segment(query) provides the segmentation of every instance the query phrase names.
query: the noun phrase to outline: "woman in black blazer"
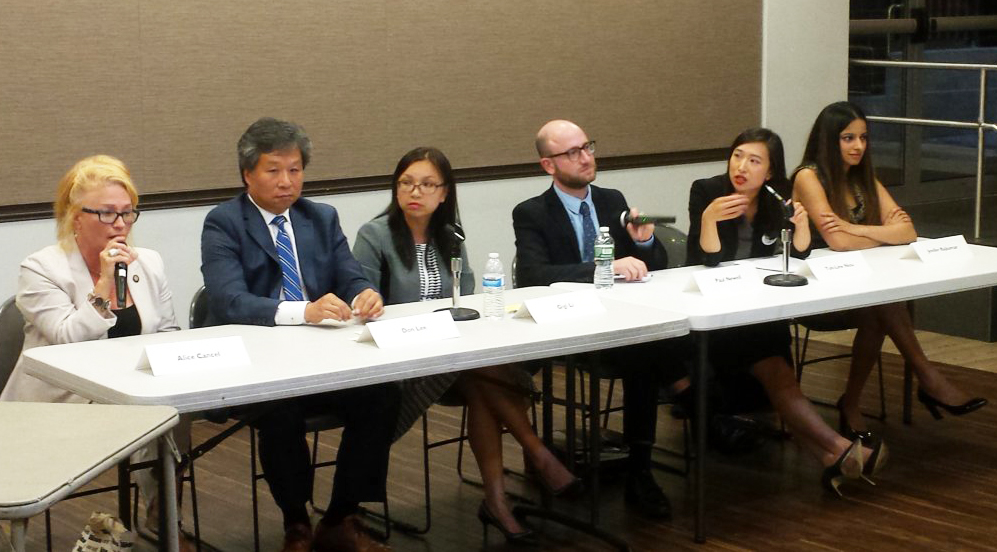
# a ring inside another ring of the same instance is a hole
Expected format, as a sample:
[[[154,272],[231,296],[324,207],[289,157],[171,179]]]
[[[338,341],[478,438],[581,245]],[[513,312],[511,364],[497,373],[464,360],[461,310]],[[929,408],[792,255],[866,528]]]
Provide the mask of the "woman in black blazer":
[[[782,143],[778,135],[767,129],[753,128],[741,133],[731,145],[727,173],[692,183],[689,204],[690,224],[687,263],[716,266],[718,262],[773,255],[785,220],[784,211],[791,206],[793,215],[788,219],[795,229],[791,255],[805,259],[811,247],[807,213],[800,203],[785,203],[775,196],[789,197]],[[828,426],[799,389],[791,363],[789,329],[786,320],[710,332],[709,359],[719,377],[732,371],[747,370],[761,383],[774,408],[795,435],[825,467],[821,484],[839,494],[838,487],[844,478],[854,479],[875,474],[886,460],[886,447],[881,441],[874,448],[864,448],[860,440],[850,442]]]

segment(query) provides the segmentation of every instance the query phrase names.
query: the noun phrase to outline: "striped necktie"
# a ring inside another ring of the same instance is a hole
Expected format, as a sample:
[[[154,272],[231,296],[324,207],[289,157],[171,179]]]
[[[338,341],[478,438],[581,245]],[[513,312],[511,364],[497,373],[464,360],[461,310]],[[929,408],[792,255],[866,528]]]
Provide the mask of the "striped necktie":
[[[271,223],[277,226],[276,247],[282,271],[282,286],[285,300],[292,301],[302,301],[304,298],[292,243],[289,236],[284,227],[286,219],[282,214],[274,217]]]
[[[582,202],[579,207],[579,211],[582,217],[582,262],[594,262],[594,253],[595,231],[588,203]]]

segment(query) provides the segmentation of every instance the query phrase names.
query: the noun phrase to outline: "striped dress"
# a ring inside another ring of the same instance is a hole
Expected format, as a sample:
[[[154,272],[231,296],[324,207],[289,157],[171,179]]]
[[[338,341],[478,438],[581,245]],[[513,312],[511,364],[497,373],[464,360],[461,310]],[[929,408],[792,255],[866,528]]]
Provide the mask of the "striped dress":
[[[406,433],[415,421],[450,388],[459,376],[459,371],[431,376],[412,378],[401,382],[402,398],[394,439],[396,440]],[[443,298],[440,270],[435,249],[429,244],[416,244],[416,256],[420,281],[420,300],[425,301]]]

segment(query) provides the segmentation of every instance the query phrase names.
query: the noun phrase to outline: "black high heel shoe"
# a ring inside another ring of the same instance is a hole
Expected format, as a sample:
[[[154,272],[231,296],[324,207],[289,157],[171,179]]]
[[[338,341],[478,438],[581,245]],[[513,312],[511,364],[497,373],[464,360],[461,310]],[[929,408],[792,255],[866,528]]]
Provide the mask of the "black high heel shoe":
[[[477,514],[477,516],[482,525],[483,531],[483,541],[487,542],[487,531],[488,525],[494,525],[503,535],[509,543],[520,545],[533,546],[537,545],[535,534],[532,530],[527,528],[520,532],[512,532],[505,528],[495,516],[490,512],[484,499],[480,504]]]
[[[835,492],[839,496],[843,496],[839,488],[842,482],[846,479],[859,479],[863,474],[863,462],[861,440],[857,439],[838,457],[835,463],[824,469],[822,476],[821,483],[827,490]]]
[[[972,412],[988,404],[987,399],[980,397],[975,397],[960,405],[949,405],[941,402],[930,395],[919,387],[917,394],[918,400],[923,404],[936,420],[942,419],[942,415],[938,408],[943,409],[950,414],[956,416],[961,416]]]
[[[843,395],[838,400],[836,404],[839,414],[839,430],[842,436],[851,441],[858,439],[867,444],[871,443],[874,439],[872,432],[867,430],[860,431],[852,429],[849,423],[842,407]]]
[[[875,483],[871,478],[879,473],[885,464],[889,454],[887,446],[883,440],[879,439],[868,456],[865,460],[862,470],[862,478],[866,480],[869,484],[875,485]]]

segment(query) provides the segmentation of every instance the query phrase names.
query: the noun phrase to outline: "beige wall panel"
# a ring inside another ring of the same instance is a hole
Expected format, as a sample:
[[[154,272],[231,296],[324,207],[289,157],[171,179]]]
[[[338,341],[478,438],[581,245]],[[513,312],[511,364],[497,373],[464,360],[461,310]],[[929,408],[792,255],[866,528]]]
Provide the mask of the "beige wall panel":
[[[3,0],[0,4],[0,204],[5,205],[53,200],[58,179],[80,158],[97,153],[109,153],[131,161],[138,167],[142,166],[141,91],[137,3],[132,0],[112,0],[59,2],[48,0],[17,2]]]
[[[509,0],[487,3],[448,0],[343,2],[308,0],[292,3],[127,0],[68,6],[47,2],[11,6],[0,23],[2,51],[0,85],[0,164],[25,167],[24,173],[5,171],[0,186],[17,192],[0,195],[0,204],[49,201],[56,179],[73,160],[94,149],[119,155],[131,166],[142,191],[181,191],[238,185],[234,146],[243,130],[260,115],[292,119],[306,126],[316,147],[309,181],[390,173],[399,156],[415,145],[435,145],[446,151],[457,168],[533,162],[532,137],[542,122],[555,117],[575,119],[599,142],[599,155],[626,155],[724,147],[739,130],[759,122],[761,9],[759,0],[638,0],[623,2]]]

